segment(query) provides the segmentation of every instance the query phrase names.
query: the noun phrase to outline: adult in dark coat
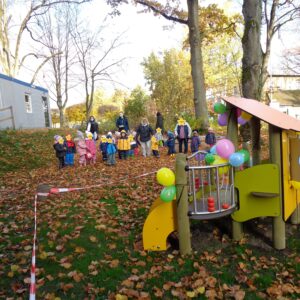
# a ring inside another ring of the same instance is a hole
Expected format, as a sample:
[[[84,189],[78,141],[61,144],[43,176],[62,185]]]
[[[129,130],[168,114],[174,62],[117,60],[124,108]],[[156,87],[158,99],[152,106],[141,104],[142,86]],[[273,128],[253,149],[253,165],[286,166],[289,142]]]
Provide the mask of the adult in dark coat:
[[[155,127],[156,129],[159,128],[162,130],[162,134],[164,131],[164,120],[162,114],[159,112],[157,112],[156,116],[157,118],[156,123],[156,127]]]
[[[136,138],[137,142],[139,138],[142,149],[142,153],[144,157],[149,156],[151,156],[151,136],[154,135],[154,132],[149,123],[147,119],[148,118],[143,118],[142,121],[137,130]]]
[[[93,135],[93,140],[98,140],[99,127],[98,124],[95,119],[94,116],[90,116],[87,126],[87,132],[91,132]]]
[[[127,132],[129,131],[129,126],[127,118],[124,116],[123,112],[120,112],[119,116],[116,121],[116,126],[118,129],[120,133],[123,129],[124,130]]]

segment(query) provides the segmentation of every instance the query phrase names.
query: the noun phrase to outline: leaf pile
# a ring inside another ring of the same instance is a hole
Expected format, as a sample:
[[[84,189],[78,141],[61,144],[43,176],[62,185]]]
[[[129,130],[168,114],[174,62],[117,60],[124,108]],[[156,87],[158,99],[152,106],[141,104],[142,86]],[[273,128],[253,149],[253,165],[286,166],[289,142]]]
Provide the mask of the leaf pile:
[[[28,298],[33,231],[33,197],[38,184],[48,184],[53,187],[80,187],[97,186],[80,191],[52,195],[38,203],[37,264],[37,299],[192,299],[298,299],[300,295],[300,252],[299,231],[296,226],[288,226],[288,249],[284,252],[279,252],[261,243],[252,243],[253,232],[239,243],[231,242],[225,229],[227,220],[192,223],[193,245],[194,253],[183,258],[176,249],[172,248],[164,252],[145,252],[142,248],[142,228],[152,202],[157,198],[162,188],[156,183],[155,174],[137,178],[142,174],[155,171],[162,167],[174,168],[174,159],[167,156],[164,148],[160,159],[136,157],[125,161],[117,161],[116,167],[110,167],[103,164],[99,157],[95,166],[66,168],[58,172],[52,144],[53,132],[34,133],[26,135],[26,143],[44,150],[39,153],[44,167],[38,168],[23,164],[19,171],[6,173],[1,182],[0,213],[0,298]],[[269,223],[254,223],[267,236],[270,230]],[[20,146],[23,150],[23,156],[28,157],[27,148],[22,146],[23,140]],[[44,146],[40,145],[44,135]]]

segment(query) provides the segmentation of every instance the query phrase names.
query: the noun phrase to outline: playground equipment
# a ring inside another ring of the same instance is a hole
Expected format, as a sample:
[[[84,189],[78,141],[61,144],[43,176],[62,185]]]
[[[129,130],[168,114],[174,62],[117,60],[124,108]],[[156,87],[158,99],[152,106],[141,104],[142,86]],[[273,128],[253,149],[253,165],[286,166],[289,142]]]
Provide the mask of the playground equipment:
[[[227,102],[228,126],[227,136],[237,145],[237,128],[238,120],[237,109],[241,109],[247,118],[253,116],[269,124],[269,139],[270,163],[258,165],[239,171],[228,163],[206,166],[198,161],[193,164],[195,154],[189,157],[179,153],[176,158],[176,201],[168,203],[153,205],[144,226],[143,236],[144,250],[165,250],[166,243],[161,241],[159,247],[151,241],[161,232],[165,242],[169,233],[178,230],[180,252],[185,255],[191,251],[189,218],[207,220],[231,215],[233,224],[233,240],[240,240],[243,235],[242,222],[255,218],[267,216],[273,217],[273,244],[276,249],[285,249],[285,223],[290,217],[293,224],[300,224],[300,121],[255,100],[233,97],[224,97],[223,101]],[[169,204],[169,208],[160,212],[158,207]]]

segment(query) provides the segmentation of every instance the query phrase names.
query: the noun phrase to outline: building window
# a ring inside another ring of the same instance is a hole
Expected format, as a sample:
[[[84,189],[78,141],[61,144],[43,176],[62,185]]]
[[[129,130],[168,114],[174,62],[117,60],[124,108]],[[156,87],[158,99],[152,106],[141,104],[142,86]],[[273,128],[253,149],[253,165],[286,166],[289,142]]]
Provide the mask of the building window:
[[[25,94],[25,108],[27,113],[32,113],[32,106],[31,95],[29,94]]]
[[[43,96],[42,97],[42,101],[44,112],[45,121],[45,125],[46,127],[50,127],[49,111],[48,102],[48,101],[47,97]]]

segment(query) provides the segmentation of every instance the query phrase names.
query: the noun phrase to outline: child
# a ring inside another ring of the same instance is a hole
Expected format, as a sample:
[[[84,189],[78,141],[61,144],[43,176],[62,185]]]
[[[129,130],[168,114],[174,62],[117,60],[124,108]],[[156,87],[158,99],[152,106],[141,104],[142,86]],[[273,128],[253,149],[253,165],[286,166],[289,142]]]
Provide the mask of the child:
[[[74,165],[74,155],[76,152],[76,147],[74,141],[72,140],[72,136],[69,134],[67,134],[66,137],[66,141],[64,142],[64,146],[66,149],[66,154],[65,165],[75,166]]]
[[[132,133],[131,132],[128,136],[128,138],[130,145],[130,150],[128,152],[128,156],[133,158],[134,156],[134,149],[136,146],[136,142]]]
[[[87,132],[86,135],[87,135],[86,144],[86,151],[87,149],[86,158],[87,162],[92,163],[90,164],[95,164],[96,160],[96,147],[95,143],[93,139],[93,134],[91,132]]]
[[[102,162],[107,161],[107,139],[105,135],[102,135],[101,138],[99,146],[99,150],[101,151],[102,157]]]
[[[107,135],[107,165],[115,165],[116,163],[115,158],[115,154],[117,151],[116,146],[113,142],[112,140],[112,136],[111,135]]]
[[[169,130],[167,134],[168,138],[166,142],[166,146],[168,147],[168,155],[172,156],[171,157],[175,156],[176,151],[175,150],[175,138],[174,134],[170,131]]]
[[[201,141],[199,136],[198,135],[198,130],[194,129],[192,134],[191,145],[190,143],[191,148],[191,152],[194,153],[198,151],[201,144]],[[197,161],[198,160],[200,160],[200,156],[198,153],[196,156]]]
[[[62,137],[57,135],[55,135],[54,138],[54,142],[53,146],[56,152],[56,157],[58,158],[59,164],[59,169],[63,168],[65,165],[65,159],[66,149],[64,146],[64,141]]]
[[[162,132],[161,128],[157,127],[159,128],[156,128],[156,131],[155,136],[158,143],[158,145],[162,147],[163,145],[163,139]]]
[[[119,159],[127,159],[128,152],[130,149],[130,143],[128,139],[127,134],[125,130],[122,130],[121,133],[120,138],[118,140],[117,147],[118,149]]]
[[[160,157],[158,149],[159,143],[158,145],[158,141],[155,136],[152,136],[151,139],[151,146],[152,152],[154,157],[158,158]]]
[[[77,151],[79,155],[79,165],[82,166],[86,166],[86,157],[87,149],[86,144],[83,133],[81,131],[77,131],[77,141],[78,139],[77,146]]]
[[[215,143],[216,145],[216,138],[212,128],[210,126],[208,129],[208,133],[206,135],[205,139],[205,143],[209,145],[211,148]]]

